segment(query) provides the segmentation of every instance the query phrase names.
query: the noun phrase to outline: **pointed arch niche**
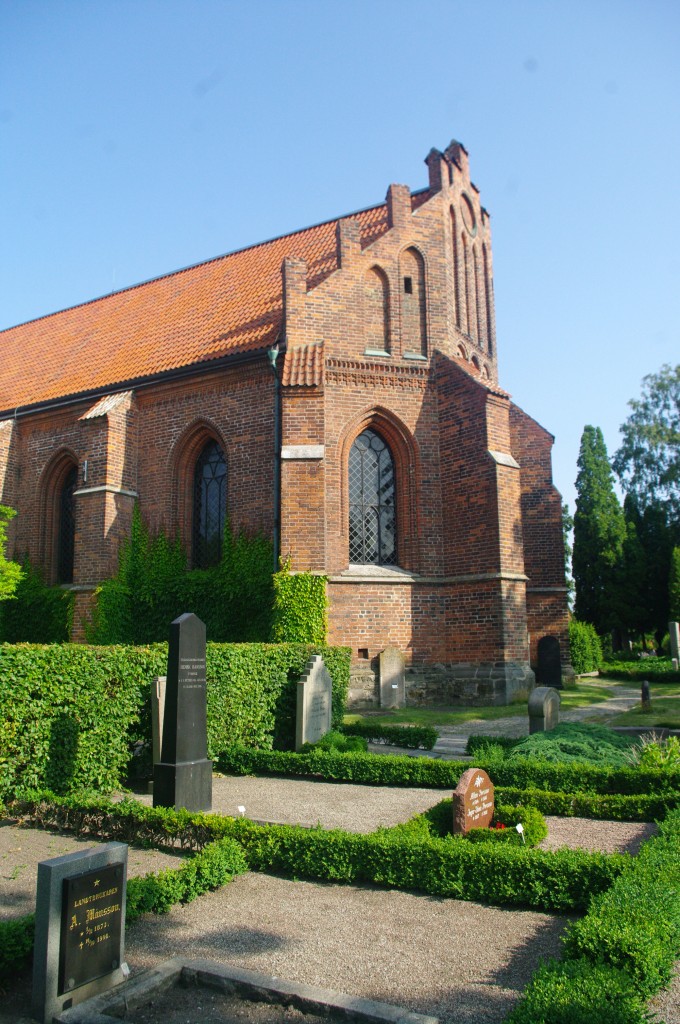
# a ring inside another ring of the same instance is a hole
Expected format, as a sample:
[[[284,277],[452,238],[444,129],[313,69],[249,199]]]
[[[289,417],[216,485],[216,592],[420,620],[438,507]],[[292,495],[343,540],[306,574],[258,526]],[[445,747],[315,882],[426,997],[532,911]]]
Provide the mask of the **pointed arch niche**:
[[[414,246],[402,251],[400,259],[401,301],[401,354],[417,355],[427,357],[426,285],[424,260],[420,252]]]
[[[364,334],[365,348],[368,353],[375,352],[383,352],[390,353],[389,302],[389,287],[386,275],[378,266],[373,266],[366,273],[364,277],[363,297],[364,309]]]
[[[74,494],[77,487],[78,473],[78,460],[72,451],[64,449],[54,456],[44,471],[41,483],[41,520],[42,524],[40,556],[46,579],[50,584],[70,584],[74,582],[74,570],[76,546],[76,512]]]
[[[340,463],[342,476],[341,501],[341,522],[346,554],[345,565],[356,564],[392,565],[412,571],[418,570],[417,495],[420,477],[420,458],[415,440],[404,424],[389,411],[376,407],[367,411],[347,428],[339,446]],[[357,522],[364,513],[375,518],[383,516],[388,531],[393,530],[393,536],[369,563],[357,563],[358,543]],[[363,488],[356,474],[366,471],[375,479]],[[384,493],[374,502],[369,491],[382,489]],[[363,489],[363,501],[358,500]]]

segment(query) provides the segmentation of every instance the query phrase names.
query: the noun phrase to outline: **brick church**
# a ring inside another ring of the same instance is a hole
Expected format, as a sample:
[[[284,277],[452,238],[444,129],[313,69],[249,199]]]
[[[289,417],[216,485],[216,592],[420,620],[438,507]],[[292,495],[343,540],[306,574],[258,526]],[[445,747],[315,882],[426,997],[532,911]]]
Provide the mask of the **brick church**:
[[[155,279],[1,332],[0,403],[0,501],[17,509],[11,547],[42,567],[47,581],[76,591],[74,638],[81,640],[95,585],[115,573],[120,542],[129,533],[135,501],[151,530],[180,535],[195,567],[217,559],[225,514],[235,527],[268,534],[292,568],[327,576],[329,642],[353,649],[352,697],[371,701],[376,691],[377,656],[389,645],[404,653],[408,701],[506,703],[516,690],[533,686],[539,639],[558,637],[564,666],[568,658],[561,501],[551,478],[552,435],[512,402],[498,383],[490,225],[462,145],[453,141],[444,153],[433,149],[426,158],[430,182],[418,191],[392,184],[383,203]]]

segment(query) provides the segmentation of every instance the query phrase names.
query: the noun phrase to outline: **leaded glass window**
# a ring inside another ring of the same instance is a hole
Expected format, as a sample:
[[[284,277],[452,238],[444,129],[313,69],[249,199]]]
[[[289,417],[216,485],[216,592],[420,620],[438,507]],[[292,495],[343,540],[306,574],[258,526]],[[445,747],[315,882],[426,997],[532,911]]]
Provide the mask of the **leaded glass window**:
[[[356,438],[350,451],[349,462],[349,559],[351,564],[374,564],[393,565],[397,562],[394,468],[392,456],[388,447],[381,437],[371,429],[366,429]]]
[[[203,568],[215,565],[219,562],[222,551],[222,543],[226,514],[226,460],[221,446],[215,440],[207,442],[197,461],[194,474],[192,559],[194,567]]]
[[[59,493],[57,579],[59,583],[72,583],[74,572],[75,522],[74,492],[77,485],[77,468],[74,464],[70,469],[65,478]]]

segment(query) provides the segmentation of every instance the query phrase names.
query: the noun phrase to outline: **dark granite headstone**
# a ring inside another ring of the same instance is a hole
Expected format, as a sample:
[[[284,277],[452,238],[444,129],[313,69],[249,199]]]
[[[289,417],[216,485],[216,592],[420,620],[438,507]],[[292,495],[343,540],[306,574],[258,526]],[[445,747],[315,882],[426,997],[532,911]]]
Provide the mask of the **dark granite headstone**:
[[[54,1016],[125,981],[130,973],[124,961],[124,930],[126,895],[127,845],[119,843],[110,843],[100,847],[43,861],[38,866],[32,1005],[33,1015],[46,1024],[51,1024]]]
[[[484,770],[472,767],[463,773],[453,794],[453,834],[465,834],[472,828],[489,827],[494,811],[494,787],[488,775]]]
[[[205,624],[196,616],[187,612],[171,623],[161,753],[161,761],[154,766],[153,806],[184,808],[190,811],[210,811],[212,806],[212,762],[207,759],[207,713]]]
[[[552,687],[558,689],[562,688],[562,677],[560,647],[558,639],[553,636],[544,636],[538,642],[538,661],[536,679],[538,685]]]

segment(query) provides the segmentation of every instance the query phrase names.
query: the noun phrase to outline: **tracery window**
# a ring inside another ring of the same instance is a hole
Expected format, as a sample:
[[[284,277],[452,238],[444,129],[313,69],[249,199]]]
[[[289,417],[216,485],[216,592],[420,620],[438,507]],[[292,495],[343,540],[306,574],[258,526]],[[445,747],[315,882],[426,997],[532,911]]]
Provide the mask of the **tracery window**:
[[[75,527],[75,511],[74,494],[77,484],[77,468],[74,464],[67,472],[58,495],[57,569],[57,583],[72,583],[74,575]]]
[[[353,564],[368,564],[395,565],[397,560],[394,461],[389,448],[381,436],[371,429],[365,429],[356,439],[351,448],[349,458],[349,561]]]
[[[198,568],[204,568],[218,564],[221,556],[226,514],[226,491],[227,469],[224,451],[216,440],[210,440],[204,446],[197,460],[194,471],[193,502],[192,564]]]

